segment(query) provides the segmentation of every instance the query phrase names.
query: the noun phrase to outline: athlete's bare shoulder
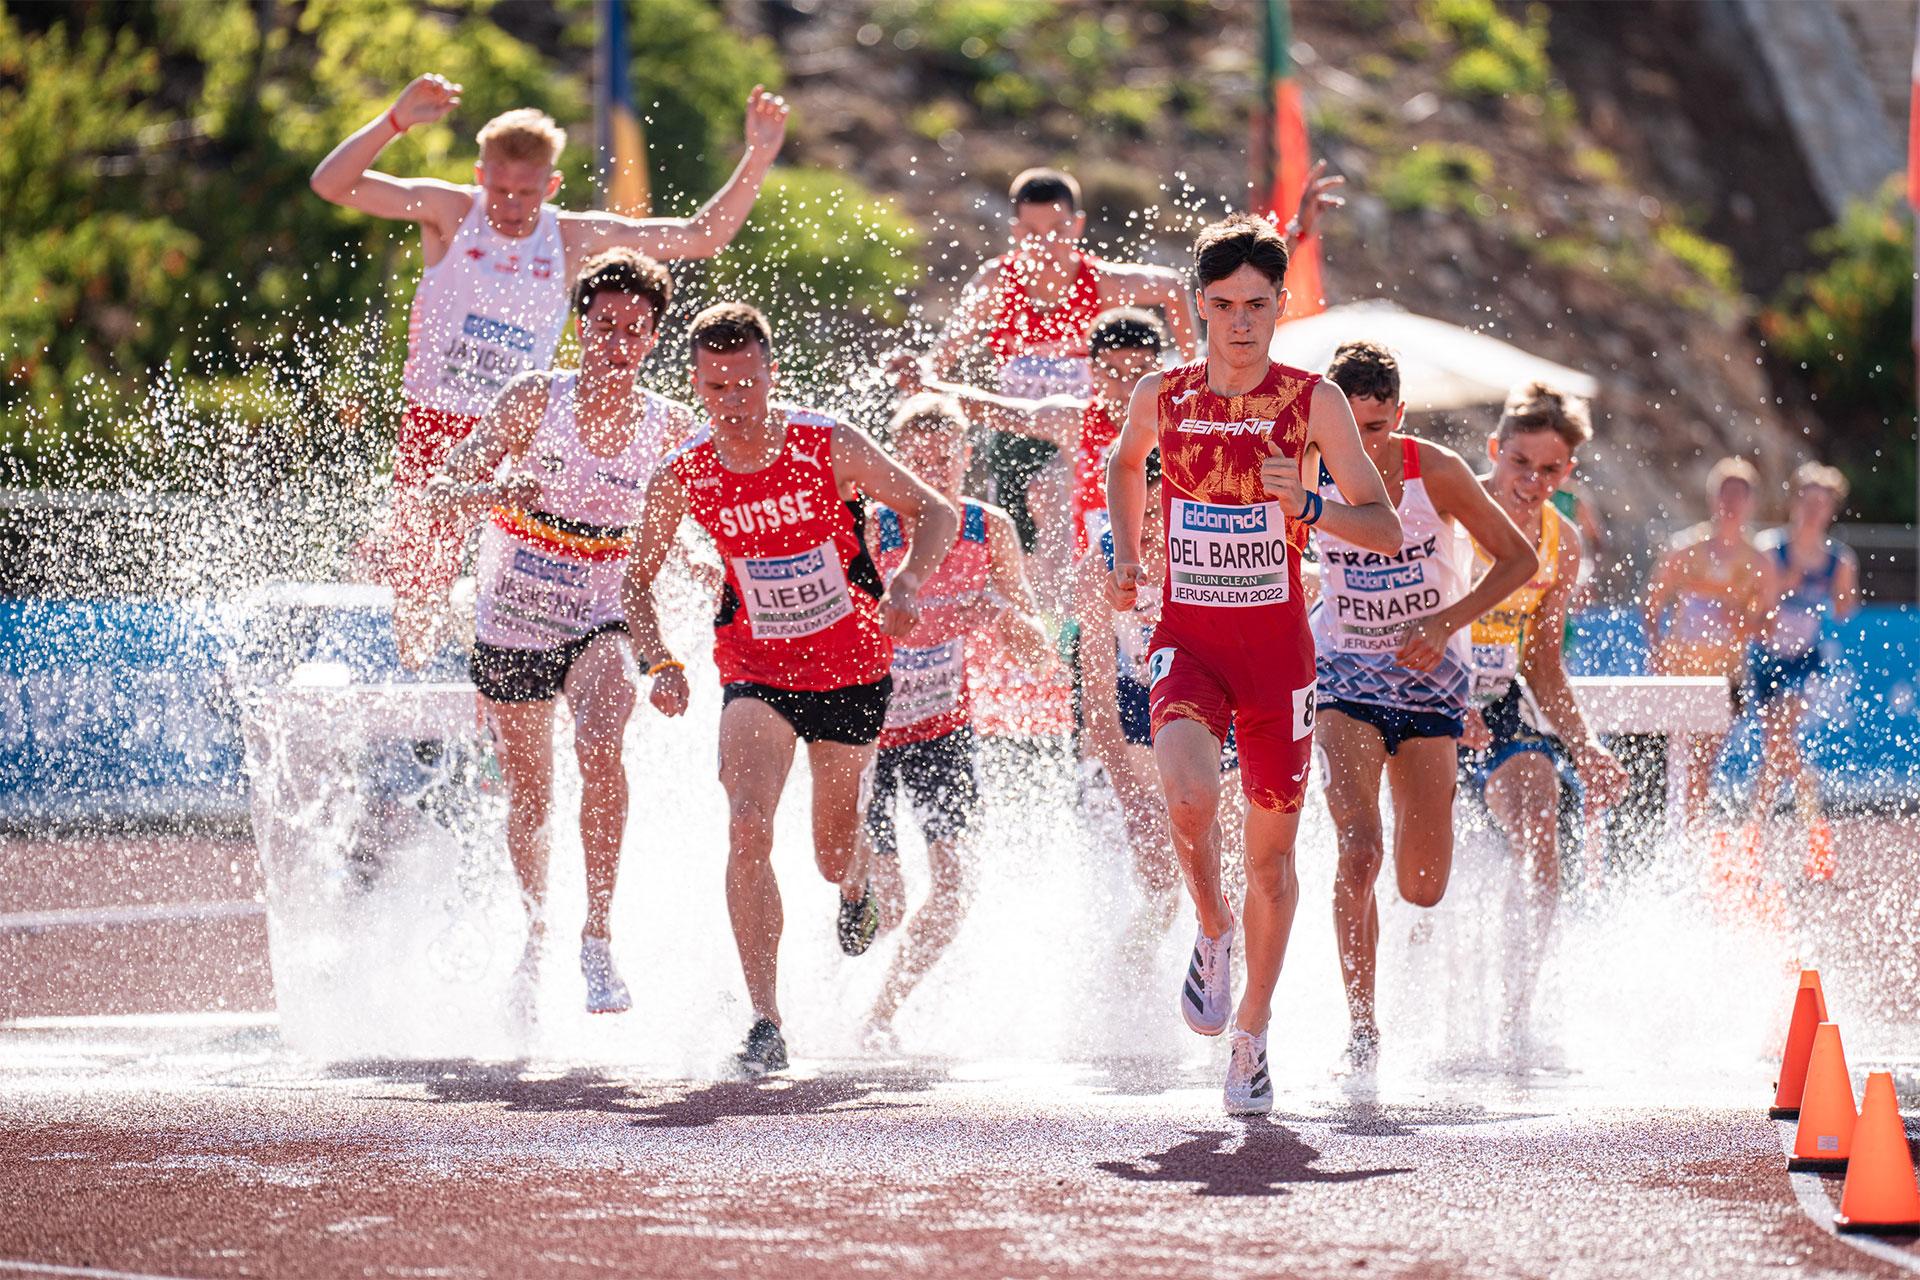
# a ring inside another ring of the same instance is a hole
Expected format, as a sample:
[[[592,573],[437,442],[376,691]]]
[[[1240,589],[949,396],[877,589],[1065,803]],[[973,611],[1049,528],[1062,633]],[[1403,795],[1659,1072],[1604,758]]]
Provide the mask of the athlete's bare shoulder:
[[[1576,522],[1563,516],[1549,504],[1542,511],[1551,513],[1551,518],[1558,519],[1559,531],[1556,570],[1556,582],[1574,583],[1577,577],[1583,552],[1583,541]]]
[[[978,506],[982,511],[989,539],[1002,545],[1018,546],[1018,532],[1009,514],[1000,506],[973,498],[965,498],[963,502]],[[1008,539],[1015,540],[1009,545]]]

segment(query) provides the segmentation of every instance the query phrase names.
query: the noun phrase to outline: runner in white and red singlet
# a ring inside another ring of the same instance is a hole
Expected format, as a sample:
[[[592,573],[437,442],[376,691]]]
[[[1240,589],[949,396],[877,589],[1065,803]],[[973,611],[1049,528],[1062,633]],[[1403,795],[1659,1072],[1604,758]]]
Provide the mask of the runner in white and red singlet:
[[[636,652],[668,700],[684,708],[687,682],[660,635],[652,585],[683,519],[689,515],[713,540],[726,568],[715,628],[714,656],[724,691],[719,733],[720,778],[729,802],[728,908],[755,1020],[738,1060],[752,1074],[785,1068],[787,1053],[776,996],[777,955],[783,921],[780,892],[771,867],[773,819],[798,742],[805,742],[813,781],[812,815],[817,868],[840,889],[839,943],[848,955],[864,953],[877,929],[878,911],[857,844],[862,779],[870,768],[887,709],[894,638],[908,635],[919,616],[918,594],[954,541],[959,521],[950,503],[882,452],[865,433],[822,414],[770,402],[777,366],[766,318],[745,303],[720,303],[696,316],[691,331],[694,388],[707,413],[712,433],[676,456],[650,486],[641,536],[629,563],[623,600]],[[912,532],[902,564],[884,588],[864,543],[861,505],[866,497],[886,503]]]
[[[1090,391],[1089,331],[1099,313],[1120,305],[1161,308],[1183,353],[1197,352],[1199,339],[1191,292],[1177,271],[1156,265],[1114,262],[1096,258],[1079,247],[1088,226],[1079,184],[1069,173],[1036,167],[1016,175],[1009,188],[1011,251],[986,261],[964,287],[951,322],[929,355],[936,375],[951,378],[982,354],[991,358],[979,375],[993,375],[1001,392],[1024,399],[1066,394],[1085,399]],[[1026,551],[1038,555],[1043,599],[1056,595],[1069,563],[1064,468],[1048,469],[1058,450],[1031,438],[998,434],[991,440],[987,455],[996,497],[1014,519]]]
[[[978,799],[972,707],[966,659],[968,637],[986,632],[1030,671],[1055,665],[1054,651],[1039,620],[1014,526],[1004,511],[961,495],[970,460],[967,418],[952,397],[925,393],[911,397],[896,410],[888,434],[893,455],[961,511],[959,534],[937,569],[919,588],[919,623],[894,647],[891,698],[880,739],[865,829],[874,855],[872,877],[885,921],[897,920],[905,904],[895,825],[896,791],[905,789],[927,846],[931,885],[927,898],[909,919],[867,1024],[869,1047],[891,1049],[893,1021],[903,1003],[957,934],[972,892],[972,868],[963,844]],[[899,571],[908,553],[905,527],[897,513],[879,506],[869,518],[869,546],[884,581]]]
[[[440,517],[452,523],[486,517],[479,540],[476,636],[470,671],[485,704],[507,790],[509,854],[530,913],[529,936],[512,992],[515,1020],[526,1030],[546,932],[545,885],[550,852],[555,698],[565,692],[582,783],[579,822],[586,867],[587,909],[580,952],[589,1013],[622,1012],[631,998],[612,962],[609,919],[628,811],[628,789],[622,754],[624,731],[635,704],[632,658],[620,601],[625,562],[645,492],[665,457],[688,438],[691,410],[637,386],[639,364],[652,351],[673,285],[666,268],[632,250],[616,249],[589,260],[572,290],[581,321],[581,368],[524,373],[513,381],[470,435],[454,448],[426,493]]]
[[[1323,528],[1313,536],[1319,560],[1319,600],[1309,617],[1318,647],[1315,742],[1326,777],[1325,796],[1339,851],[1333,899],[1336,935],[1351,1021],[1345,1069],[1363,1074],[1374,1070],[1381,1042],[1374,1004],[1379,925],[1375,888],[1385,857],[1380,795],[1383,774],[1393,795],[1395,880],[1402,899],[1422,908],[1437,905],[1446,891],[1452,868],[1458,745],[1468,708],[1471,658],[1467,627],[1527,581],[1538,567],[1538,556],[1456,452],[1399,431],[1404,418],[1398,359],[1374,342],[1349,342],[1337,349],[1325,376],[1345,392],[1368,456],[1379,470],[1402,523],[1403,545],[1391,556],[1356,547]],[[1463,536],[1488,551],[1484,571],[1475,573]],[[1323,484],[1323,499],[1339,496]]]
[[[610,213],[562,211],[548,203],[562,184],[556,165],[567,135],[549,116],[530,108],[507,112],[481,127],[474,185],[392,176],[368,169],[387,144],[413,127],[441,120],[460,102],[461,86],[429,73],[412,81],[388,110],[341,142],[312,173],[312,190],[333,203],[381,218],[419,223],[424,267],[410,314],[403,411],[395,442],[392,506],[387,523],[355,549],[363,570],[394,587],[396,640],[402,662],[417,669],[431,659],[444,641],[447,593],[458,573],[469,526],[437,517],[420,490],[509,382],[523,372],[549,368],[568,317],[569,285],[588,256],[616,247],[630,247],[659,260],[707,257],[727,246],[744,222],[783,141],[787,108],[780,98],[756,86],[747,105],[746,154],[727,184],[693,218],[630,218]]]
[[[1235,916],[1224,895],[1215,831],[1222,746],[1233,732],[1249,809],[1245,833],[1247,986],[1236,1017],[1224,1098],[1229,1112],[1266,1112],[1273,1106],[1265,1044],[1271,1006],[1298,897],[1293,848],[1307,778],[1315,693],[1314,648],[1302,600],[1298,558],[1315,523],[1355,545],[1389,555],[1401,547],[1401,525],[1359,438],[1344,393],[1318,376],[1275,364],[1268,357],[1274,326],[1284,307],[1287,249],[1278,232],[1264,219],[1239,214],[1204,228],[1195,242],[1195,269],[1207,331],[1206,359],[1141,380],[1109,466],[1109,504],[1116,552],[1108,600],[1117,611],[1134,610],[1142,577],[1141,540],[1146,458],[1157,445],[1162,462],[1161,500],[1168,550],[1161,619],[1147,660],[1155,754],[1178,858],[1199,918],[1195,949],[1179,1003],[1190,1028],[1216,1036],[1228,1026]],[[1327,501],[1302,481],[1301,464],[1310,449],[1322,457],[1345,501]]]

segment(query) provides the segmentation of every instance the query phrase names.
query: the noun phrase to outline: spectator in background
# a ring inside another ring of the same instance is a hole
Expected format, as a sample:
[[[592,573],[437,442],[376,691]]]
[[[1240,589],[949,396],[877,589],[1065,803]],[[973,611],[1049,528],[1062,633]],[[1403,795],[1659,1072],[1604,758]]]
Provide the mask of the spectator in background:
[[[1778,597],[1765,617],[1751,663],[1751,693],[1764,730],[1764,762],[1752,799],[1747,842],[1757,847],[1760,831],[1783,782],[1794,783],[1798,812],[1808,832],[1806,871],[1810,878],[1830,879],[1834,871],[1832,832],[1821,811],[1818,778],[1799,751],[1798,730],[1808,707],[1807,686],[1824,664],[1822,641],[1829,622],[1845,621],[1857,608],[1859,570],[1853,551],[1830,537],[1831,525],[1844,506],[1849,486],[1836,468],[1809,462],[1795,471],[1788,524],[1759,535],[1758,548],[1772,563]]]
[[[1771,561],[1756,548],[1747,529],[1759,475],[1746,460],[1731,456],[1716,463],[1709,474],[1707,492],[1712,508],[1709,520],[1680,534],[1655,566],[1643,609],[1653,675],[1708,676],[1726,680],[1735,716],[1743,709],[1747,647],[1773,598]],[[1703,820],[1713,770],[1725,741],[1725,734],[1692,734],[1687,741],[1686,818],[1690,830]],[[1716,839],[1716,851],[1724,844],[1724,833]]]

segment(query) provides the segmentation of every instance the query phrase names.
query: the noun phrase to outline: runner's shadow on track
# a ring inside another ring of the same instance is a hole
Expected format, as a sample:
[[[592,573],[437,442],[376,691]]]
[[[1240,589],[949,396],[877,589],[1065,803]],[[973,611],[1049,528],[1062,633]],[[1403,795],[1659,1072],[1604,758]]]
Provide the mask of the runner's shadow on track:
[[[1298,1123],[1331,1124],[1334,1132],[1342,1135],[1373,1138],[1410,1137],[1427,1128],[1461,1127],[1539,1118],[1546,1113],[1498,1112],[1473,1104],[1383,1105],[1369,1100],[1355,1099],[1317,1115],[1275,1113],[1272,1119]]]
[[[1191,1139],[1137,1162],[1104,1161],[1094,1166],[1129,1182],[1191,1184],[1196,1196],[1243,1197],[1286,1195],[1288,1185],[1357,1182],[1412,1172],[1410,1166],[1355,1170],[1320,1170],[1313,1167],[1323,1153],[1300,1139],[1294,1131],[1263,1117],[1244,1122],[1243,1141],[1235,1148],[1236,1134],[1230,1131],[1189,1131]]]
[[[674,1099],[649,1099],[636,1108],[635,1127],[676,1129],[705,1127],[732,1118],[779,1117],[878,1111],[912,1107],[912,1102],[881,1100],[880,1095],[923,1093],[931,1089],[937,1077],[921,1071],[895,1069],[796,1078],[772,1076],[754,1080],[723,1081],[695,1088]]]
[[[939,1077],[926,1072],[903,1069],[727,1081],[689,1087],[673,1081],[650,1082],[613,1078],[592,1069],[575,1069],[558,1076],[528,1076],[521,1065],[464,1060],[366,1061],[336,1064],[328,1074],[416,1084],[424,1088],[427,1102],[447,1104],[496,1104],[509,1113],[591,1112],[632,1117],[636,1128],[697,1128],[735,1117],[795,1116],[895,1109],[914,1103],[879,1100],[879,1095],[926,1093]]]
[[[614,1079],[594,1070],[575,1069],[558,1076],[528,1076],[521,1064],[455,1059],[451,1060],[361,1061],[334,1064],[328,1074],[353,1078],[374,1078],[385,1082],[414,1084],[423,1088],[426,1102],[442,1104],[498,1104],[507,1112],[534,1113],[593,1112],[633,1116],[644,1108],[632,1082]]]

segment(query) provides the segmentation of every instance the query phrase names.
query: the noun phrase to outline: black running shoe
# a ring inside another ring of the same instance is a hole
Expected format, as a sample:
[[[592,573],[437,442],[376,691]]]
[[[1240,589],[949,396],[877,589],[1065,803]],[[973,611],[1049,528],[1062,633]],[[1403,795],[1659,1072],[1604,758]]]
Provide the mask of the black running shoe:
[[[880,919],[878,905],[869,884],[864,886],[858,899],[850,901],[843,896],[840,900],[837,928],[839,945],[847,956],[859,956],[869,948],[878,930]]]
[[[744,1049],[735,1056],[743,1071],[750,1076],[760,1076],[772,1072],[784,1070],[788,1067],[788,1054],[780,1028],[769,1019],[761,1018],[753,1026],[748,1034]]]

